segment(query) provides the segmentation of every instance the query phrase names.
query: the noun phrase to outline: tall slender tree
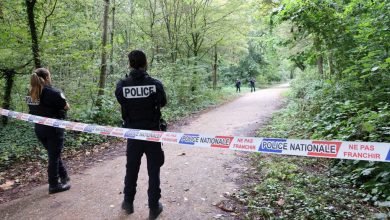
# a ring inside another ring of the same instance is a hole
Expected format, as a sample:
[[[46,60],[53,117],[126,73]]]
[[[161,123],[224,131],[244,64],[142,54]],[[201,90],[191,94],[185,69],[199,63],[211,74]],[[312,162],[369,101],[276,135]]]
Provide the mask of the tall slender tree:
[[[4,77],[6,81],[5,88],[4,100],[2,104],[2,108],[6,109],[10,109],[11,101],[11,94],[14,82],[14,78],[16,74],[16,71],[13,69],[6,69],[0,71],[3,72]],[[8,117],[4,117],[6,116],[2,117],[2,124],[5,125],[8,123]]]
[[[102,97],[104,94],[105,85],[106,81],[107,73],[107,47],[106,49],[107,43],[108,24],[109,14],[109,9],[110,1],[108,0],[104,0],[104,9],[103,24],[102,45],[101,59],[100,74],[99,85],[98,98],[96,104],[96,106],[100,107],[102,103]]]
[[[30,31],[32,43],[32,49],[35,66],[35,68],[40,68],[41,66],[41,61],[40,54],[39,45],[36,28],[35,22],[34,7],[35,9],[36,0],[26,0],[26,5],[28,20]]]
[[[217,44],[215,44],[214,49],[214,57],[213,72],[213,78],[212,76],[213,84],[213,89],[216,90],[217,86],[217,72],[218,68],[217,64],[218,60],[217,48]]]
[[[110,44],[111,48],[110,57],[110,74],[112,75],[114,72],[114,64],[113,66],[114,60],[113,62],[114,54],[114,40],[115,22],[115,13],[116,7],[115,0],[113,0],[112,5],[113,6],[112,9],[111,27],[110,38]]]

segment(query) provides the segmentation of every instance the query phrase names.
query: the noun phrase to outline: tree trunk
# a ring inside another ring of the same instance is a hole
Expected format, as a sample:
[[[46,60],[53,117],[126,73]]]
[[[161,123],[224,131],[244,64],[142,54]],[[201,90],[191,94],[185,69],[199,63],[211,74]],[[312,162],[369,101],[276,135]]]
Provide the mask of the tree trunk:
[[[26,6],[30,31],[32,42],[32,49],[35,66],[35,68],[40,68],[41,66],[41,62],[39,52],[39,46],[38,39],[37,35],[35,22],[34,15],[34,9],[36,2],[36,0],[26,0]]]
[[[157,13],[156,15],[157,5],[157,1],[155,0],[153,2],[150,0],[148,2],[149,4],[148,6],[150,17],[149,27],[149,31],[148,35],[150,36],[151,42],[151,50],[150,63],[148,63],[148,67],[152,69],[155,58],[156,53],[157,53],[155,48],[154,45],[156,43],[155,38],[154,31],[154,27],[156,23],[156,19]]]
[[[114,38],[115,22],[115,0],[113,0],[112,16],[111,31],[110,46],[111,44],[110,61],[110,74],[112,75],[114,72],[113,60],[114,54]]]
[[[317,63],[318,71],[321,76],[323,76],[323,56],[321,55],[319,55],[317,59]]]
[[[315,37],[314,41],[314,45],[317,53],[317,62],[316,60],[317,64],[318,72],[321,76],[325,75],[323,73],[323,56],[321,52],[321,41],[319,37]]]
[[[0,2],[0,19],[3,20],[4,19],[3,8],[3,4],[4,3]]]
[[[4,100],[3,105],[2,103],[2,108],[6,109],[10,109],[11,102],[11,98],[12,90],[14,83],[14,77],[16,73],[16,71],[12,69],[8,70],[5,70],[4,73],[6,84],[5,82]],[[4,116],[2,118],[2,124],[5,125],[8,123],[8,117]]]
[[[101,64],[100,71],[99,88],[96,106],[100,107],[101,105],[101,101],[102,97],[104,94],[105,85],[107,73],[107,53],[106,49],[107,41],[107,30],[108,22],[109,4],[110,4],[109,0],[104,0],[105,4],[104,9],[103,26],[102,43]]]
[[[128,26],[129,31],[127,30],[126,29],[127,39],[126,48],[129,48],[131,43],[131,33],[133,20],[134,10],[134,5],[133,0],[130,0],[130,17],[129,28]]]
[[[217,64],[218,58],[217,49],[217,45],[215,45],[214,48],[214,58],[213,73],[213,89],[216,90],[217,86]]]
[[[292,67],[290,70],[290,79],[293,79],[294,77],[295,67]]]
[[[128,30],[125,30],[125,36],[126,48],[129,48],[130,44],[130,39],[129,35]]]
[[[334,75],[334,70],[333,59],[333,55],[331,51],[330,51],[328,55],[328,59],[329,73],[330,77]]]
[[[178,22],[179,17],[178,16],[179,4],[180,6],[181,1],[177,0],[171,2],[166,0],[162,0],[160,1],[161,11],[166,31],[169,48],[170,57],[173,64],[177,59],[177,54],[178,52],[175,45],[178,40],[177,38],[178,34],[178,30],[180,29]]]

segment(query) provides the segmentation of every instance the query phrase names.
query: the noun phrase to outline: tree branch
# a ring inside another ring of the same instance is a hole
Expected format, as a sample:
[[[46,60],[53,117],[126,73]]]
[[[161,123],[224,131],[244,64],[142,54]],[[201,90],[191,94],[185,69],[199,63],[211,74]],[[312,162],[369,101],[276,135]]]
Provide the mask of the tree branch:
[[[45,17],[43,27],[41,32],[40,39],[42,39],[46,26],[47,26],[48,18],[53,15],[54,11],[56,7],[57,3],[58,0],[55,0],[54,6],[53,7],[50,13],[46,16]]]
[[[4,74],[6,72],[11,71],[9,70],[14,70],[16,71],[24,68],[28,66],[33,60],[34,59],[30,59],[30,60],[26,62],[28,63],[23,64],[23,65],[12,68],[0,68],[0,74],[1,72],[0,76]],[[14,73],[16,74],[23,75],[23,74],[16,72]]]

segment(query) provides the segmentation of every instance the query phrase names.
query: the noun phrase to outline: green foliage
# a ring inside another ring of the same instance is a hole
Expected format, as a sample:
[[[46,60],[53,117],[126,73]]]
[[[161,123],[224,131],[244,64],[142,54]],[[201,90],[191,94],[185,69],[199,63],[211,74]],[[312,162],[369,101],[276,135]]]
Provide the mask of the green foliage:
[[[215,90],[212,89],[211,83],[208,79],[207,70],[204,65],[199,65],[189,68],[185,60],[167,65],[160,64],[155,66],[150,72],[152,76],[154,76],[161,80],[167,94],[168,103],[166,107],[162,108],[162,113],[164,118],[169,121],[172,121],[187,115],[192,112],[200,110],[212,105],[225,101],[231,98],[233,94],[233,89],[230,90],[223,87],[220,87]]]
[[[292,82],[292,88],[289,94],[288,106],[275,115],[270,125],[260,133],[263,136],[271,137],[294,138],[321,139],[335,140],[355,140],[381,142],[389,142],[390,133],[388,125],[390,124],[390,111],[388,103],[380,102],[371,105],[362,101],[350,100],[341,101],[339,93],[345,88],[333,87],[329,81],[324,81],[314,74],[308,73],[300,76]],[[344,182],[349,183],[361,189],[364,201],[369,201],[379,206],[385,213],[388,211],[385,206],[378,205],[390,200],[390,180],[389,173],[390,163],[346,160],[333,160],[331,172]]]
[[[253,25],[252,29],[248,34],[248,44],[247,53],[234,63],[223,60],[224,65],[229,64],[229,66],[220,68],[223,82],[227,85],[233,85],[237,78],[241,80],[244,86],[249,86],[249,81],[252,77],[256,79],[256,87],[265,87],[270,84],[284,81],[289,78],[293,63],[285,59],[285,53],[287,52],[282,45],[284,41],[284,28],[278,28],[277,31],[270,32],[268,25],[264,25],[266,17],[262,16],[257,16],[255,12],[253,17],[250,18]],[[253,7],[259,7],[253,3]]]
[[[93,148],[94,146],[102,143],[106,143],[115,139],[116,138],[99,135],[84,133],[72,131],[66,131],[65,141],[64,145],[65,145],[64,151],[71,151],[75,152],[84,150],[89,148]]]
[[[364,103],[360,103],[353,100],[348,100],[344,102],[338,102],[328,103],[320,108],[321,114],[317,114],[312,124],[313,134],[313,138],[324,137],[328,139],[356,140],[384,142],[390,142],[390,129],[388,126],[390,122],[390,111],[388,103],[379,102],[371,109],[366,107]]]
[[[0,171],[2,171],[16,162],[23,162],[29,160],[46,159],[45,152],[44,148],[38,148],[39,144],[34,132],[34,127],[32,124],[19,121],[13,121],[13,119],[7,127],[0,127],[0,137],[1,135],[0,144]]]
[[[219,19],[222,15],[229,17],[230,10],[240,3],[232,2],[219,8],[219,3],[207,4],[183,2],[176,8],[162,8],[162,5],[143,1],[116,1],[115,30],[113,41],[114,45],[108,45],[107,49],[114,49],[109,65],[114,66],[114,71],[107,76],[105,94],[102,98],[102,107],[96,108],[100,62],[101,42],[101,27],[103,2],[71,0],[66,1],[47,1],[39,2],[35,5],[36,25],[39,39],[40,53],[43,65],[49,68],[52,74],[53,85],[64,92],[71,107],[68,116],[68,120],[104,125],[121,126],[120,107],[115,98],[114,93],[116,82],[129,72],[126,54],[132,49],[139,48],[148,54],[150,74],[158,78],[164,83],[169,103],[162,113],[167,120],[172,121],[193,112],[228,99],[231,93],[220,88],[215,91],[211,90],[211,67],[209,63],[212,55],[208,50],[218,42],[218,59],[229,59],[229,53],[224,54],[220,51],[229,51],[232,45],[245,45],[245,42],[235,44],[242,40],[234,37],[233,24],[240,21]],[[23,112],[29,111],[23,99],[27,92],[30,71],[33,67],[30,36],[24,3],[19,1],[0,3],[1,16],[0,29],[0,42],[6,42],[0,46],[0,69],[16,69],[19,74],[15,78],[15,84],[12,90],[12,109]],[[31,125],[19,129],[20,124],[12,123],[1,130],[6,136],[0,143],[1,159],[0,164],[9,165],[30,159],[34,160],[37,150],[41,156],[45,154],[36,139]],[[68,132],[64,149],[77,150],[106,141],[108,137],[74,132]],[[182,26],[166,31],[166,25],[175,25],[164,20],[162,10],[176,10],[181,19],[186,19]],[[190,20],[183,11],[184,7],[199,9],[195,20]],[[195,46],[191,42],[191,36],[198,37],[197,42],[204,42]],[[222,28],[231,28],[229,34],[223,34]],[[158,14],[152,15],[151,7],[156,7]],[[0,72],[0,84],[2,88],[5,83]],[[176,60],[171,60],[171,53],[176,53]],[[174,1],[165,1],[164,4],[172,5]],[[0,101],[5,96],[0,89]],[[149,30],[150,22],[154,22],[154,27]],[[203,18],[210,21],[204,26]],[[199,33],[199,29],[208,29]],[[26,141],[20,141],[22,135]],[[27,131],[25,136],[20,131]],[[177,43],[175,48],[173,38]],[[187,32],[183,33],[184,26]],[[191,27],[185,26],[191,23]],[[191,53],[187,54],[188,49]]]
[[[254,12],[250,9],[250,3],[240,0],[226,2],[212,1],[177,2],[173,1],[133,1],[117,0],[115,7],[115,19],[112,39],[113,45],[107,45],[107,50],[113,49],[113,55],[109,59],[109,69],[114,68],[107,76],[103,108],[96,108],[100,65],[101,41],[101,29],[103,2],[71,0],[64,1],[46,1],[37,3],[34,7],[36,27],[39,39],[40,53],[43,66],[48,67],[51,71],[54,86],[63,90],[72,109],[69,113],[70,119],[84,122],[115,125],[120,124],[119,108],[113,95],[116,82],[128,72],[128,61],[126,55],[130,50],[138,48],[144,50],[148,56],[150,73],[163,81],[167,90],[171,112],[164,113],[170,118],[176,118],[191,109],[201,108],[207,104],[207,98],[213,95],[211,79],[214,54],[212,49],[216,48],[218,69],[217,74],[219,88],[225,83],[230,86],[236,75],[249,76],[263,75],[259,82],[264,83],[281,79],[279,75],[275,77],[268,71],[258,70],[267,64],[263,61],[264,51],[260,50],[263,45],[247,36],[251,26],[257,25],[245,19]],[[25,16],[25,2],[10,1],[1,4],[0,41],[7,42],[0,47],[0,69],[16,69],[19,74],[15,78],[15,85],[12,90],[12,109],[26,112],[27,110],[23,100],[28,88],[29,74],[33,68],[29,28]],[[241,63],[237,69],[230,69],[231,65],[235,67],[237,63]],[[4,84],[0,71],[0,86]],[[0,89],[0,99],[3,100],[3,91]],[[256,32],[253,36],[260,37]],[[110,10],[110,20],[112,15]]]
[[[111,93],[102,96],[102,107],[91,106],[91,109],[80,108],[75,110],[73,114],[70,114],[69,120],[76,121],[81,121],[84,123],[94,123],[102,125],[119,126],[121,125],[122,120],[120,111],[120,107],[116,100],[116,99],[112,91],[108,91]]]
[[[361,162],[363,161],[345,161],[341,160],[336,163],[333,169],[335,172],[346,176],[346,178],[350,179],[354,185],[359,186],[362,190],[366,192],[365,196],[365,201],[369,201],[373,202],[377,205],[381,203],[380,201],[390,201],[390,163]]]
[[[16,120],[10,120],[10,124],[5,127],[0,127],[0,159],[0,172],[5,170],[14,164],[29,161],[34,161],[38,160],[43,161],[47,161],[47,155],[46,151],[36,137],[33,124],[28,123]],[[236,95],[233,89],[219,88],[218,90],[206,89],[199,95],[194,97],[190,100],[186,98],[176,90],[172,95],[177,95],[172,98],[170,94],[175,88],[180,89],[180,86],[186,86],[174,80],[172,84],[168,84],[172,89],[167,89],[170,100],[169,105],[163,109],[163,117],[170,122],[191,114],[192,112],[201,110],[207,107],[221,103]],[[93,123],[121,127],[120,108],[112,94],[103,96],[102,107],[100,110],[93,108],[89,111],[71,111],[69,120],[80,121],[86,123]],[[66,131],[64,151],[80,151],[91,148],[100,143],[106,143],[116,138],[113,138],[100,135],[84,133],[72,131]],[[174,101],[180,97],[184,98],[182,103]]]
[[[0,127],[0,136],[2,137],[0,140],[0,172],[7,170],[11,166],[18,163],[24,163],[28,161],[48,161],[47,152],[36,137],[34,130],[34,125],[32,124],[16,120],[10,120],[9,124],[5,127]],[[65,137],[65,151],[77,150],[76,151],[82,150],[100,143],[106,142],[113,139],[105,136],[70,131],[66,131]]]
[[[390,6],[389,2],[384,0],[370,1],[359,0],[343,1],[317,0],[313,1],[303,0],[295,1],[285,0],[272,16],[279,25],[290,24],[291,37],[285,44],[294,48],[294,53],[290,57],[297,67],[306,70],[293,84],[290,101],[287,109],[281,112],[272,128],[279,133],[285,133],[285,136],[299,136],[317,139],[332,139],[383,142],[390,142],[390,108],[390,81],[388,57],[390,37],[388,29],[390,24],[389,10]],[[356,161],[336,161],[333,170],[348,179],[367,193],[364,199],[374,201],[389,201],[390,181],[388,177],[389,163],[379,163]],[[318,70],[324,70],[324,75],[318,75],[314,69],[315,64]],[[283,118],[295,120],[287,122]],[[305,41],[307,46],[301,47]]]
[[[260,177],[259,181],[255,181],[248,185],[245,190],[236,195],[237,200],[241,202],[248,208],[248,212],[244,214],[246,219],[344,219],[371,218],[373,210],[367,208],[361,198],[361,194],[351,187],[348,180],[341,176],[337,176],[330,172],[325,170],[322,164],[328,161],[311,158],[307,158],[287,156],[267,156],[257,154],[253,156],[252,161]]]
[[[295,1],[285,0],[274,15],[277,21],[282,22],[287,21],[292,23],[291,27],[292,39],[289,40],[289,45],[293,45],[295,53],[290,57],[295,63],[301,69],[307,65],[312,65],[322,57],[325,73],[327,78],[340,80],[340,86],[343,83],[351,84],[351,79],[359,88],[354,87],[353,89],[359,89],[359,94],[366,98],[364,92],[375,90],[378,91],[372,94],[375,101],[382,100],[389,100],[389,89],[382,86],[381,85],[389,85],[389,64],[385,61],[388,57],[390,35],[388,30],[390,17],[389,16],[390,4],[386,0],[371,1],[357,0],[345,2],[346,1],[325,1],[319,0],[313,1],[303,0]],[[301,46],[305,41],[308,46],[304,47]],[[383,81],[379,85],[375,84],[379,81]]]

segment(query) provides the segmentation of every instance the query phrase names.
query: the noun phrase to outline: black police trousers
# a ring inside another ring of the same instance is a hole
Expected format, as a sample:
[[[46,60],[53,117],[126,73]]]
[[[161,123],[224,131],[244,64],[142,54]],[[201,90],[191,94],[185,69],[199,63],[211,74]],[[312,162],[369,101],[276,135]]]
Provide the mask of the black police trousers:
[[[139,140],[128,139],[127,146],[127,155],[126,174],[124,182],[125,183],[124,192],[124,199],[126,202],[133,203],[136,192],[137,181],[142,157],[145,152],[147,160],[147,168],[149,177],[148,200],[149,208],[157,208],[160,197],[161,199],[160,178],[160,168],[164,163],[164,153],[161,146],[161,143],[155,142],[151,142]]]
[[[38,139],[41,142],[48,153],[49,162],[48,163],[48,177],[49,187],[53,187],[58,185],[58,179],[59,177],[63,178],[67,177],[67,172],[61,159],[61,152],[63,147],[64,139],[64,129],[46,126],[45,125],[35,124],[35,132]]]

